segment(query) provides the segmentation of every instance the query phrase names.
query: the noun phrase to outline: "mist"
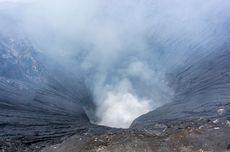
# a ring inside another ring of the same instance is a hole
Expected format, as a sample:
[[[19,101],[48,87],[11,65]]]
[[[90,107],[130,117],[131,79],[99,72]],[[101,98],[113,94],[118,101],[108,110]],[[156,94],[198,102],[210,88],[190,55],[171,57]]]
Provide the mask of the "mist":
[[[15,4],[17,9],[12,9],[10,13],[17,23],[17,27],[26,34],[36,48],[44,55],[62,66],[63,73],[67,73],[71,72],[84,78],[84,82],[89,89],[93,97],[93,101],[96,106],[95,119],[91,119],[92,122],[103,125],[115,127],[127,128],[135,118],[169,102],[173,101],[174,93],[174,89],[168,80],[167,75],[173,73],[175,69],[181,66],[185,66],[190,62],[194,62],[223,46],[229,40],[230,2],[226,0],[211,0],[207,1],[195,0],[176,0],[172,1],[168,0],[125,0],[121,1],[113,0],[67,0],[59,1],[51,0],[41,1],[37,0],[31,1],[25,1],[7,1]],[[71,80],[76,82],[78,78],[74,79]]]

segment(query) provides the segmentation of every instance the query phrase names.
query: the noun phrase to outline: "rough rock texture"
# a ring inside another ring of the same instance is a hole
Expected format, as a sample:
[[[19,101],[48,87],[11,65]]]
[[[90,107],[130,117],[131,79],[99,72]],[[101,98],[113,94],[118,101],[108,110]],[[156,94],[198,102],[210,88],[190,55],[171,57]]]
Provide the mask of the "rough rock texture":
[[[217,124],[210,121],[198,120],[200,121],[186,122],[187,123],[174,124],[174,127],[166,127],[162,130],[140,130],[129,129],[127,130],[111,130],[102,134],[79,133],[63,141],[62,143],[49,146],[43,149],[42,152],[144,152],[202,152],[206,151],[211,152],[213,151],[218,152],[226,152],[230,151],[230,135],[229,137],[230,130],[230,126],[225,123],[221,123]],[[158,124],[158,128],[166,125],[160,124],[162,125]]]

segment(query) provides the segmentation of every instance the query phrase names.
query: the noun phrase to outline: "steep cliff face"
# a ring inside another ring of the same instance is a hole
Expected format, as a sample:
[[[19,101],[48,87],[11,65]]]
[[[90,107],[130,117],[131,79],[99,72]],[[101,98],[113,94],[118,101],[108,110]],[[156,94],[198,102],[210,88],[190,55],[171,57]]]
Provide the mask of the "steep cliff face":
[[[169,123],[172,121],[186,121],[196,119],[206,118],[211,119],[216,119],[220,118],[226,120],[230,120],[230,96],[229,92],[230,88],[230,51],[228,46],[221,48],[223,50],[215,51],[194,62],[192,61],[184,66],[179,68],[174,74],[172,74],[170,79],[173,87],[175,91],[175,96],[172,102],[146,114],[139,117],[132,123],[131,128],[145,127],[152,126],[157,123]]]

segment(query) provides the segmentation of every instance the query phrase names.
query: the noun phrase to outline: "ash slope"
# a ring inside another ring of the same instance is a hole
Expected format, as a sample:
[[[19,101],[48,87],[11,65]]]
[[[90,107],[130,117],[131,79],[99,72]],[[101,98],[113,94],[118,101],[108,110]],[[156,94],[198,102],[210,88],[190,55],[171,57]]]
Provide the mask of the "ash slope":
[[[225,47],[221,50],[212,52],[198,61],[196,62],[192,62],[183,67],[178,69],[171,80],[172,85],[175,90],[175,96],[174,101],[155,110],[139,117],[132,123],[131,128],[135,128],[152,126],[156,123],[170,123],[173,121],[184,121],[203,118],[213,119],[214,120],[219,118],[225,120],[230,120],[230,97],[229,93],[230,89],[230,52],[229,47]]]
[[[91,125],[83,107],[83,103],[86,105],[90,97],[86,88],[79,77],[79,81],[70,82],[71,78],[60,71],[45,68],[45,58],[40,63],[42,57],[26,38],[19,34],[14,34],[14,36],[9,36],[1,35],[0,48],[0,119],[0,150],[11,151],[22,151],[26,150],[31,151],[29,147],[36,143],[33,149],[38,149],[48,143],[60,139],[60,137],[71,135],[80,130],[83,126],[88,127]],[[42,143],[39,147],[38,143]]]
[[[86,128],[97,127],[90,124],[88,116],[86,114],[85,110],[94,110],[94,104],[92,103],[91,96],[81,77],[70,73],[63,72],[63,67],[42,55],[39,51],[31,42],[25,34],[18,26],[17,19],[4,12],[5,10],[1,10],[0,19],[1,20],[0,25],[2,27],[0,31],[0,151],[14,152],[17,151],[37,151],[42,147],[50,143],[57,142],[63,137],[69,136]]]

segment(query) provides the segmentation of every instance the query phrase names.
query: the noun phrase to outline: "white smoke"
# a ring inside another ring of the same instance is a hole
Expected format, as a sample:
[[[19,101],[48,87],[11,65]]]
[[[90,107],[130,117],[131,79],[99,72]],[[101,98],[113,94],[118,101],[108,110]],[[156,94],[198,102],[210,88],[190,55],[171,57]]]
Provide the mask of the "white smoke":
[[[175,65],[182,64],[187,61],[187,57],[196,53],[201,54],[219,47],[225,42],[228,34],[224,29],[226,21],[229,17],[230,7],[230,2],[225,0],[211,0],[207,1],[197,0],[141,0],[76,0],[38,0],[27,4],[23,10],[23,15],[17,17],[21,19],[21,27],[26,31],[28,35],[42,52],[67,67],[62,71],[69,70],[84,76],[87,84],[92,91],[97,108],[96,114],[99,118],[99,124],[107,125],[117,127],[128,127],[135,118],[170,101],[173,96],[173,90],[168,86],[168,82],[166,78],[166,71],[170,71]]]
[[[112,89],[111,91],[109,86],[107,86],[108,91],[105,91],[103,99],[99,100],[100,102],[100,106],[98,106],[97,115],[101,120],[98,124],[105,125],[115,127],[128,128],[133,120],[139,116],[148,112],[151,110],[151,101],[146,99],[141,99],[136,96],[132,92],[132,88],[131,83],[127,80],[123,80],[117,85],[119,86],[115,86],[116,90]]]

